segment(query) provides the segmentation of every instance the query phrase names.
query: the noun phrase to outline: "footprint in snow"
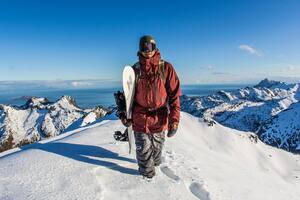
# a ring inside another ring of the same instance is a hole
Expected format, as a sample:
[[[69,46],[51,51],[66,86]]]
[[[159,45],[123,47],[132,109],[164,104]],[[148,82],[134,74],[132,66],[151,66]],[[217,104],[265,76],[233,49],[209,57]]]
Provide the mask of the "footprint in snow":
[[[167,166],[161,166],[160,168],[163,173],[168,177],[172,179],[177,182],[180,180],[179,176],[178,176]]]
[[[209,193],[210,192],[208,192],[203,188],[202,184],[201,184],[197,182],[193,182],[193,184],[192,182],[189,188],[192,194],[196,196],[198,199],[203,200],[210,200]]]

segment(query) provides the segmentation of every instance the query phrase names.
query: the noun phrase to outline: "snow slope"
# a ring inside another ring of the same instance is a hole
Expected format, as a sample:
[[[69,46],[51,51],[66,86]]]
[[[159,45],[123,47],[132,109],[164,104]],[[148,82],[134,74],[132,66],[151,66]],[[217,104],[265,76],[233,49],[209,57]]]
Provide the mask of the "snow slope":
[[[267,200],[284,199],[295,200],[300,198],[300,156],[266,145],[258,140],[255,135],[248,132],[243,132],[227,128],[217,123],[213,126],[208,126],[204,121],[189,114],[181,112],[181,122],[178,133],[174,138],[167,138],[163,156],[163,164],[157,168],[157,176],[149,182],[138,175],[136,162],[133,155],[128,155],[128,143],[114,142],[112,135],[114,130],[123,130],[121,123],[112,116],[107,116],[105,120],[52,138],[19,148],[11,149],[0,154],[0,200],[20,200],[29,199],[48,200],[83,199],[87,200],[92,199],[156,200],[167,199],[191,200],[195,199],[210,200],[220,199],[249,200],[262,199]]]

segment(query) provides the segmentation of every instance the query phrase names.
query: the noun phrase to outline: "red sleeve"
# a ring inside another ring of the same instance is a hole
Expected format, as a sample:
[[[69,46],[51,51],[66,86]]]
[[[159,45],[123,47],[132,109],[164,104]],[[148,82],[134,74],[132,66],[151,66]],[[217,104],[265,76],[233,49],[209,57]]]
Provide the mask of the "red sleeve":
[[[167,72],[166,81],[166,87],[168,96],[169,110],[170,108],[169,119],[169,123],[179,123],[180,115],[180,101],[181,91],[180,82],[175,70],[171,64],[166,62],[166,68]]]

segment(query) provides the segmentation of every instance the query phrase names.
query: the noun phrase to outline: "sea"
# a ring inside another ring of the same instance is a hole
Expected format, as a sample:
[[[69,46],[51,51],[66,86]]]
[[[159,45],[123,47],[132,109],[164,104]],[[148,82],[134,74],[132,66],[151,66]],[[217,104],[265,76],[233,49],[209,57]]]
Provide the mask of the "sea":
[[[9,91],[2,90],[0,93],[0,104],[7,104],[19,106],[25,104],[28,98],[33,96],[38,97],[45,97],[53,102],[60,98],[61,96],[66,95],[73,97],[80,108],[86,109],[87,108],[91,108],[97,106],[101,106],[108,107],[114,105],[115,103],[113,94],[119,90],[121,91],[121,87],[109,87],[105,88],[81,89],[39,89],[17,90],[7,90]],[[182,85],[182,94],[189,96],[204,96],[216,93],[216,92],[221,90],[228,91],[232,91],[241,88],[243,88],[250,85],[232,84],[216,84],[212,85]]]

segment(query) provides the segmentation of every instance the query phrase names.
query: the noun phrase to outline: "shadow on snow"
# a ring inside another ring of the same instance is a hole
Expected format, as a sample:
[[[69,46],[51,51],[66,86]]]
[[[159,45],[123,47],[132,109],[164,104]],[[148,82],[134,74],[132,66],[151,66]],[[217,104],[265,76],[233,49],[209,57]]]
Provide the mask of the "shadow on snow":
[[[77,144],[57,142],[51,142],[44,144],[40,144],[30,148],[31,149],[37,149],[56,154],[82,162],[105,167],[122,173],[134,175],[138,175],[139,174],[137,170],[121,166],[114,162],[101,160],[101,159],[110,159],[122,161],[126,161],[132,163],[136,163],[135,159],[132,159],[120,156],[116,153],[108,150],[102,147],[89,145]]]

